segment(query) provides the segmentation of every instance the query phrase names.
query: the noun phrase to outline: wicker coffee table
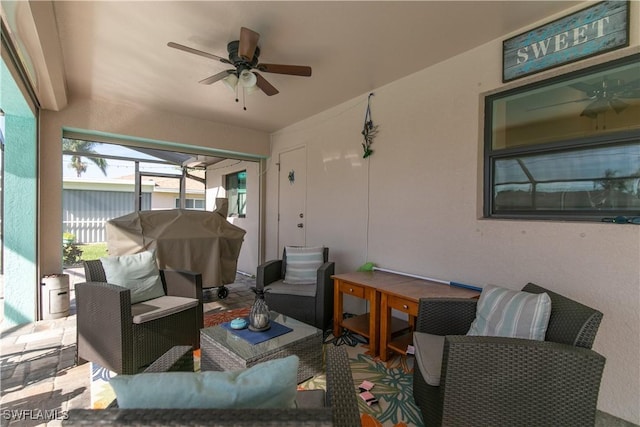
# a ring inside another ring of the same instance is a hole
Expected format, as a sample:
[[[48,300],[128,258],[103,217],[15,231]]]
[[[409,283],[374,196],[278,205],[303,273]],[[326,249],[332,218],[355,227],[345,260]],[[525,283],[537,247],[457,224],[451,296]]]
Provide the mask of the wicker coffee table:
[[[270,319],[294,330],[258,344],[253,345],[219,325],[202,329],[200,333],[201,341],[201,371],[211,370],[215,371],[236,370],[252,366],[258,363],[288,356],[294,354],[300,358],[298,370],[297,381],[301,383],[322,371],[322,343],[323,335],[321,330],[284,315],[271,311]]]

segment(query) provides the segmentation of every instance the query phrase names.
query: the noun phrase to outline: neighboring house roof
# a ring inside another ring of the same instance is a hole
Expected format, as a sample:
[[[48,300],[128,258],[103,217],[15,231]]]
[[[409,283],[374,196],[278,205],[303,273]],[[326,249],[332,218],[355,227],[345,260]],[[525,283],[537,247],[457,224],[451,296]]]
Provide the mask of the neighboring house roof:
[[[63,177],[63,189],[85,190],[104,191],[133,191],[134,184],[133,178],[128,180],[108,178],[102,179],[72,178],[67,177]],[[145,192],[150,193],[154,191],[155,183],[151,180],[142,180],[142,191]]]
[[[155,177],[150,181],[154,183],[154,192],[179,192],[180,181],[176,178],[160,177]],[[186,181],[186,192],[193,194],[204,193],[205,188],[203,184],[193,179],[187,178]],[[204,178],[204,171],[196,171],[194,172],[189,172],[193,175]],[[119,178],[133,181],[135,175],[126,175]]]

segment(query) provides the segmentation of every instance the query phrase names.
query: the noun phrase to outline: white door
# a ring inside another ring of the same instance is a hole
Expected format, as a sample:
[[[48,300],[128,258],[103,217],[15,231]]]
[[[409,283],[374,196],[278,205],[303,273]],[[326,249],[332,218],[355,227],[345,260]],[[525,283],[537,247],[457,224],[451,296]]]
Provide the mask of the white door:
[[[278,251],[278,257],[280,257],[285,246],[305,246],[306,210],[306,147],[300,147],[292,150],[280,153],[279,158],[279,194]]]

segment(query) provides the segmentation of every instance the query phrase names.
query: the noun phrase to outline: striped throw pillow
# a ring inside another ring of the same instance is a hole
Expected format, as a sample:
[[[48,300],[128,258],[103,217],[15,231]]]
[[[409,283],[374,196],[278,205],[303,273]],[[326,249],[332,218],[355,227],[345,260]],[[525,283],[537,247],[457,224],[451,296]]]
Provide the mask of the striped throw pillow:
[[[476,316],[467,335],[478,336],[494,336],[520,338],[544,341],[551,310],[551,300],[547,293],[535,294],[526,292],[511,290],[491,285],[487,285],[483,290],[478,302]]]
[[[317,270],[324,262],[323,247],[298,247],[288,246],[285,248],[286,254],[286,267],[284,283],[289,284],[316,284],[317,278]]]

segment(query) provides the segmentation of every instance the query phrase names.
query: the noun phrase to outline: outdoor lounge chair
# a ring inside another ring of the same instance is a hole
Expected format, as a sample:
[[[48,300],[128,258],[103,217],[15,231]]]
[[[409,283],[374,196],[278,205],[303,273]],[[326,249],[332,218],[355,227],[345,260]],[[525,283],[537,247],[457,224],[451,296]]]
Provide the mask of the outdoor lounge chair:
[[[175,345],[188,345],[199,349],[199,331],[203,326],[202,283],[201,274],[181,271],[159,270],[166,296],[185,297],[194,300],[190,307],[180,311],[170,310],[159,317],[139,322],[134,321],[134,315],[154,307],[154,299],[131,305],[130,289],[108,283],[101,261],[84,261],[86,283],[79,283],[75,285],[77,313],[77,363],[90,361],[119,374],[133,374],[142,370]]]
[[[477,300],[447,299],[420,299],[414,341],[417,358],[441,357],[439,385],[430,385],[434,378],[421,371],[421,363],[416,362],[414,370],[413,394],[426,426],[515,426],[519,425],[594,426],[596,407],[605,358],[591,349],[603,313],[529,282],[522,291],[537,294],[546,292],[551,300],[551,313],[544,341],[514,338],[482,336],[465,336],[475,318]],[[444,351],[434,350],[435,345],[425,346],[418,345],[431,340],[432,345],[438,339],[434,336],[444,336]]]
[[[105,410],[77,409],[69,410],[68,418],[61,423],[70,426],[98,426],[103,425],[152,426],[169,425],[192,426],[211,426],[216,427],[244,425],[249,426],[259,426],[295,427],[311,425],[321,427],[329,426],[352,427],[361,425],[356,394],[346,349],[342,346],[326,345],[326,393],[322,390],[309,390],[297,391],[297,408],[278,409],[118,409],[116,400]],[[145,372],[186,371],[193,371],[193,361],[191,347],[177,347],[172,349],[147,369]]]
[[[283,283],[286,273],[287,260],[285,247],[282,259],[269,261],[257,267],[256,288],[265,290],[265,299],[270,309],[316,327],[324,331],[329,327],[333,314],[333,281],[331,277],[334,273],[335,263],[328,261],[329,248],[323,248],[323,256],[324,262],[317,270],[314,284],[295,285]]]

